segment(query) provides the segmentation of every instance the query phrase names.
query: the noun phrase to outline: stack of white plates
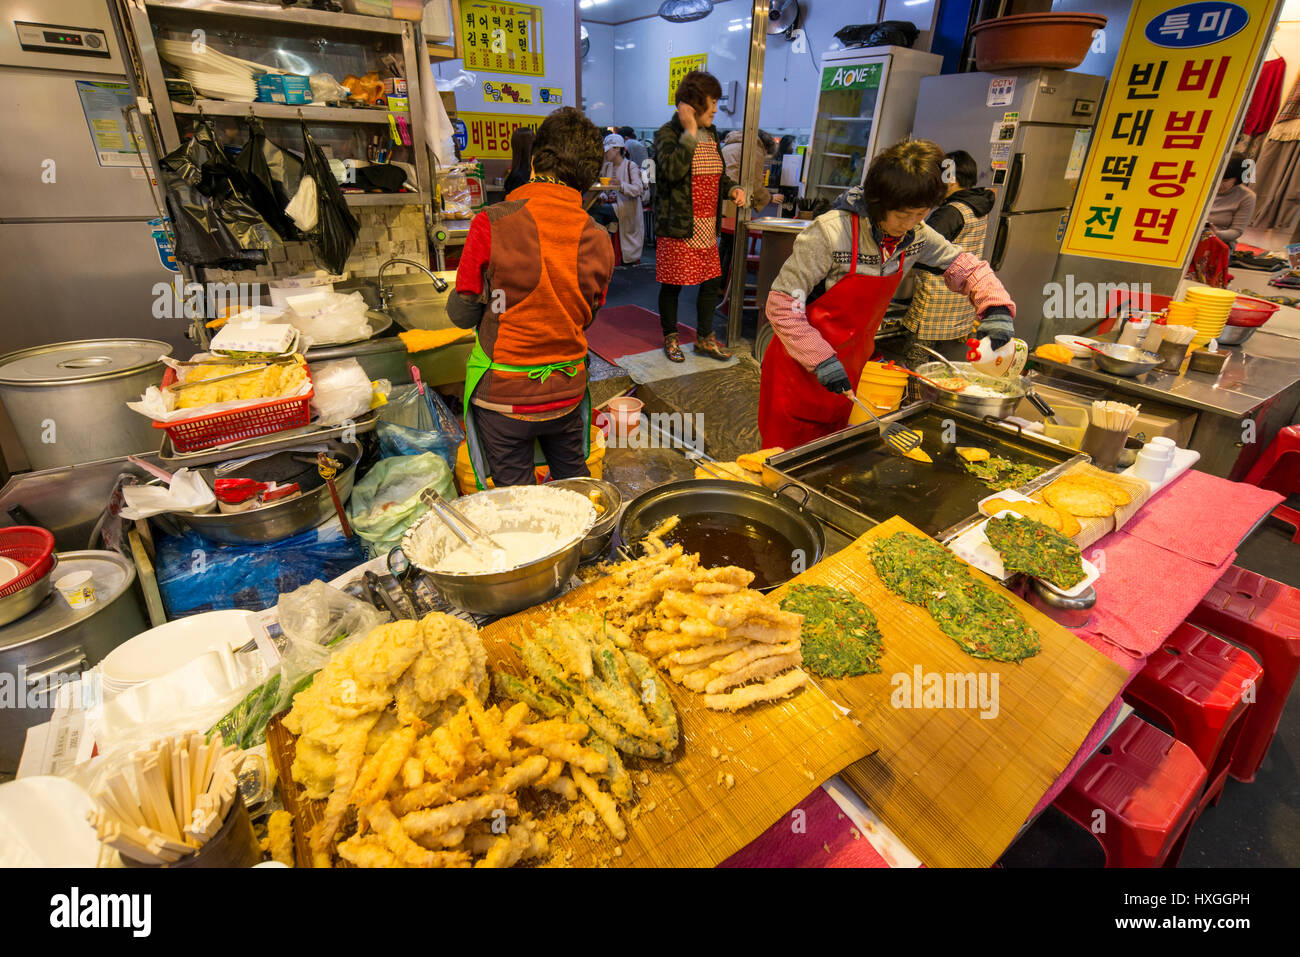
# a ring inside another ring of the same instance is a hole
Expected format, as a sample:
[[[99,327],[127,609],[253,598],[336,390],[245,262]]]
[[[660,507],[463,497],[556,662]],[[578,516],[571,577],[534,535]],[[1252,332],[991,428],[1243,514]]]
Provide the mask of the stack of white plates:
[[[254,613],[241,610],[225,610],[205,613],[176,620],[142,633],[115,648],[102,662],[100,667],[103,690],[110,697],[176,670],[209,651],[225,648],[234,650],[247,643],[254,635],[248,621]]]
[[[158,43],[159,52],[163,59],[180,69],[182,76],[205,98],[254,102],[257,95],[256,78],[260,75],[278,71],[260,64],[224,54],[206,45],[197,46],[191,42],[159,38]]]

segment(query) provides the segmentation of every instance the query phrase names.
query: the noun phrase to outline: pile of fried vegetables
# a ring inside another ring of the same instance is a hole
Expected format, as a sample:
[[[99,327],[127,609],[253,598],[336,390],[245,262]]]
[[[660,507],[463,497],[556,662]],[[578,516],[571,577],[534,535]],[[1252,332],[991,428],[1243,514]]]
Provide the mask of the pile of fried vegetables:
[[[323,818],[310,832],[313,866],[332,866],[335,855],[358,866],[504,866],[546,855],[549,846],[534,817],[519,808],[522,790],[551,792],[572,802],[584,794],[618,840],[627,836],[614,799],[600,790],[599,779],[612,776],[610,757],[582,743],[591,733],[586,724],[557,717],[538,721],[527,704],[518,703],[506,710],[484,706],[488,686],[485,651],[472,624],[436,612],[418,622],[401,621],[381,627],[332,657],[310,688],[298,694],[283,724],[299,737],[292,775],[310,798],[328,798]]]
[[[704,704],[713,710],[735,711],[758,702],[786,697],[808,683],[808,675],[799,668],[802,662],[800,635],[803,616],[783,610],[776,601],[748,587],[754,574],[739,567],[700,568],[698,555],[684,555],[681,545],[663,546],[663,525],[646,539],[647,554],[643,558],[613,567],[610,582],[619,600],[608,607],[608,618],[639,641],[649,656],[675,681],[704,696]]]
[[[646,658],[631,649],[631,639],[624,632],[591,614],[580,612],[557,616],[525,638],[517,652],[529,673],[526,679],[499,672],[492,677],[498,695],[523,703],[550,719],[564,718],[591,728],[584,744],[608,757],[610,767],[607,776],[612,793],[619,802],[630,803],[636,799],[635,789],[618,753],[644,758],[671,761],[680,737],[679,719],[665,682]]]

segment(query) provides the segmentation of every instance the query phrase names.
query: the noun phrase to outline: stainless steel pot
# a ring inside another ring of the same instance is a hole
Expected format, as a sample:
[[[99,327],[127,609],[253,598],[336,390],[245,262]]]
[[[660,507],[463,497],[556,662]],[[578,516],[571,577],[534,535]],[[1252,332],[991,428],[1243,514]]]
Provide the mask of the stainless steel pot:
[[[998,396],[972,396],[935,388],[922,380],[918,380],[922,396],[936,405],[979,417],[990,416],[1001,419],[1014,414],[1022,399],[1027,399],[1045,416],[1050,417],[1055,413],[1025,382],[1021,376],[1002,378],[994,377],[978,372],[970,363],[945,363],[935,362],[921,365],[914,372],[932,379],[942,379],[956,374],[971,384],[983,386],[998,391]]]
[[[58,553],[60,575],[85,570],[93,573],[97,602],[88,608],[72,609],[58,592],[53,590],[35,610],[0,630],[0,691],[13,693],[13,704],[0,708],[0,775],[15,774],[28,728],[50,720],[50,700],[38,693],[51,679],[57,684],[61,676],[76,678],[103,659],[111,650],[148,628],[134,588],[136,576],[134,564],[113,551],[77,551]]]
[[[622,508],[622,496],[617,487],[603,480],[587,477],[551,481],[550,486],[570,489],[586,496],[598,495],[602,511],[595,524],[582,543],[580,563],[585,563],[601,557],[608,553],[610,543]]]
[[[204,514],[170,513],[172,517],[210,541],[239,544],[260,544],[282,540],[322,524],[337,513],[327,485],[322,484],[296,498],[248,511],[227,514],[216,512]],[[331,443],[331,454],[348,462],[347,467],[338,473],[335,482],[340,501],[346,503],[352,491],[357,463],[361,454],[360,446]],[[204,470],[206,479],[211,480],[211,474]]]
[[[674,515],[684,518],[696,515],[736,515],[773,530],[792,544],[796,553],[790,556],[790,578],[819,561],[825,547],[825,538],[820,524],[810,512],[781,495],[786,486],[776,492],[742,483],[722,480],[689,480],[665,484],[649,490],[632,501],[623,512],[618,524],[619,541],[626,546],[639,542],[662,521]],[[759,590],[770,590],[783,582],[775,582]]]
[[[22,350],[0,357],[0,400],[11,419],[24,452],[33,470],[93,462],[157,449],[160,434],[148,418],[127,408],[124,402],[138,400],[147,387],[160,384],[165,368],[160,358],[171,354],[172,346],[160,341],[140,339],[101,339],[57,343]]]
[[[507,615],[538,604],[556,596],[561,592],[577,570],[586,533],[569,542],[563,543],[554,551],[532,562],[506,571],[480,574],[439,572],[415,560],[411,544],[414,537],[427,534],[429,524],[442,521],[431,511],[417,520],[406,532],[399,547],[408,561],[422,572],[449,603],[470,613],[494,616]],[[476,493],[473,498],[510,498],[514,490],[509,487]],[[499,531],[508,532],[517,529],[505,527]]]

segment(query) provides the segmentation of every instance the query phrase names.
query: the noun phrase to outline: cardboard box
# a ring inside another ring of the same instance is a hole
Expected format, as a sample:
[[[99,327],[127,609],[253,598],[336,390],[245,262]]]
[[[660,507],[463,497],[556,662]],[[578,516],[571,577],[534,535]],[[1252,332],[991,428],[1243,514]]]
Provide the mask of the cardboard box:
[[[1179,447],[1188,447],[1196,422],[1198,413],[1194,410],[1188,410],[1149,401],[1143,397],[1140,401],[1139,413],[1130,431],[1130,436],[1145,442],[1158,436],[1166,436],[1174,440]],[[1054,388],[1036,385],[1034,391],[1052,407],[1075,407],[1090,410],[1093,398],[1104,398],[1106,394],[1084,395],[1064,392]],[[1017,407],[1015,415],[1033,421],[1042,421],[1043,417],[1026,399]],[[1118,401],[1126,401],[1123,396],[1109,396]]]

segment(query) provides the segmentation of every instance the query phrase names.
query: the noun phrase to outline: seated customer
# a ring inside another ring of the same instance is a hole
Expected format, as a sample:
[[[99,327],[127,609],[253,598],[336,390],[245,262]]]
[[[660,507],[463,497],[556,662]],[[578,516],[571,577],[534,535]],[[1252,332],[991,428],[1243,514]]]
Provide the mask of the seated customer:
[[[1245,158],[1239,155],[1233,155],[1228,162],[1211,206],[1205,232],[1216,237],[1234,249],[1242,233],[1251,220],[1256,202],[1256,194],[1242,183],[1243,170]]]

